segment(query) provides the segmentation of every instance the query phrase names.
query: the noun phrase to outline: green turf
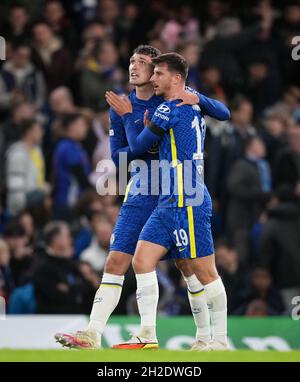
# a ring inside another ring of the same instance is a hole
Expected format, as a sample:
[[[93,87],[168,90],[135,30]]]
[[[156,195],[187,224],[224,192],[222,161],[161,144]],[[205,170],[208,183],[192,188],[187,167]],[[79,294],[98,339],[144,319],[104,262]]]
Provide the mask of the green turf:
[[[258,352],[247,350],[243,350],[228,352],[197,352],[181,351],[159,350],[136,351],[110,350],[89,351],[65,350],[6,350],[4,349],[0,351],[0,362],[26,362],[30,361],[41,362],[109,362],[125,362],[129,361],[142,362],[213,362],[229,362],[233,361],[242,362],[300,362],[300,351],[281,352],[273,351]]]

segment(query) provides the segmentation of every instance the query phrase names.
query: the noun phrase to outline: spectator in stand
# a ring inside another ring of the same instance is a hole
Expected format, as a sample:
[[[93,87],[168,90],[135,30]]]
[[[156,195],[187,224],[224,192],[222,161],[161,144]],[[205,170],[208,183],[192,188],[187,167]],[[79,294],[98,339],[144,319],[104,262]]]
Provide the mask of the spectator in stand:
[[[47,168],[47,173],[51,171],[52,167],[51,164],[53,160],[53,153],[55,144],[64,134],[61,128],[61,118],[66,114],[72,114],[77,112],[77,109],[73,101],[73,97],[71,92],[69,88],[62,86],[54,89],[49,95],[49,103],[50,105],[48,126],[47,124],[46,129],[46,138],[44,142],[44,149],[48,160],[49,168]]]
[[[84,299],[82,308],[85,315],[89,315],[90,314],[95,295],[94,294],[100,285],[101,279],[97,273],[89,263],[83,261],[79,261],[78,266],[79,266],[79,270],[81,274],[85,281],[89,283],[90,285],[89,291]]]
[[[92,211],[89,217],[90,225],[92,233],[91,243],[90,246],[83,251],[80,256],[80,259],[90,264],[93,269],[99,273],[103,271],[107,255],[108,255],[110,240],[112,233],[113,226],[106,215],[102,213]]]
[[[280,114],[286,118],[290,118],[294,121],[300,121],[300,86],[291,85],[285,89],[282,99],[275,104],[267,110],[268,113],[275,112]]]
[[[5,152],[8,147],[13,143],[14,143],[20,139],[21,126],[24,121],[32,119],[36,117],[36,111],[35,106],[31,103],[27,101],[22,101],[14,105],[11,109],[11,115],[5,122],[2,127],[0,132],[1,136],[0,141],[1,139],[1,146],[0,151]]]
[[[277,156],[279,152],[286,144],[286,134],[288,127],[288,122],[286,118],[280,114],[275,112],[266,114],[262,121],[262,131],[261,135],[266,147],[267,152],[266,157],[270,165],[272,172],[272,177],[273,179],[276,170],[275,165],[275,161]]]
[[[55,87],[69,84],[71,78],[73,66],[71,53],[69,49],[65,47],[62,40],[54,33],[49,25],[45,22],[39,22],[33,27],[34,42],[33,42],[35,57],[35,61],[37,65],[43,72],[48,86],[48,90],[52,91]]]
[[[45,249],[36,260],[33,277],[34,282],[34,286],[37,302],[37,313],[48,314],[60,313],[61,314],[76,314],[85,313],[86,300],[92,302],[90,296],[95,292],[94,285],[84,277],[76,263],[71,259],[73,255],[73,247],[71,233],[66,223],[54,221],[45,226],[44,235]]]
[[[286,83],[291,85],[296,84],[300,87],[300,78],[298,61],[294,60],[291,54],[291,50],[293,49],[294,45],[292,45],[293,38],[298,35],[299,37],[300,23],[300,4],[298,0],[290,0],[286,5],[283,10],[282,19],[278,23],[278,34],[282,37],[283,41],[280,52],[281,53],[280,57],[279,62],[281,66],[281,73]]]
[[[40,109],[45,104],[46,91],[45,82],[42,73],[35,67],[31,61],[31,48],[23,43],[13,46],[13,52],[11,58],[4,63],[0,71],[0,112],[6,116],[11,107],[17,103],[26,100],[34,104],[37,109]]]
[[[248,317],[267,317],[269,314],[268,304],[262,299],[258,298],[251,301],[246,307],[244,315]]]
[[[23,210],[17,217],[17,219],[19,223],[25,231],[28,241],[28,245],[32,245],[31,246],[35,245],[35,240],[37,236],[38,232],[38,227],[35,227],[34,221],[32,215],[28,212],[30,211]]]
[[[232,314],[234,310],[238,307],[240,300],[240,292],[245,286],[248,280],[248,276],[247,268],[240,264],[238,254],[236,249],[225,239],[219,239],[216,244],[216,259],[218,270],[224,284],[226,291],[227,296],[227,300],[228,314]]]
[[[261,29],[261,25],[259,22],[253,25],[243,29],[241,23],[240,19],[231,17],[221,19],[217,26],[217,32],[215,38],[208,42],[203,49],[201,64],[207,66],[215,65],[221,72],[226,91],[231,96],[236,93],[243,83],[243,72],[238,60],[241,51],[252,41],[257,37]]]
[[[118,200],[116,200],[111,203],[105,206],[105,212],[110,222],[113,226],[116,221],[120,210],[120,206],[119,205]]]
[[[251,101],[253,105],[254,109],[254,113],[255,117],[261,116],[266,108],[274,104],[279,97],[281,93],[281,85],[278,72],[274,69],[271,66],[267,59],[259,59],[255,57],[252,62],[249,63],[247,67],[247,76],[246,85],[244,91],[246,95]]]
[[[223,211],[227,204],[227,177],[234,163],[244,155],[244,151],[245,143],[249,137],[255,135],[256,131],[252,125],[253,111],[253,106],[246,98],[239,96],[233,100],[231,111],[231,121],[225,124],[220,132],[212,136],[206,147],[208,153],[207,157],[206,172],[206,183],[213,198],[219,202]]]
[[[247,265],[251,262],[249,250],[250,242],[250,232],[253,225],[257,220],[263,211],[265,202],[269,197],[272,189],[270,168],[268,163],[264,158],[266,153],[263,141],[257,136],[249,138],[246,144],[245,151],[245,157],[237,161],[230,172],[228,178],[229,203],[228,210],[228,228],[238,252],[240,262]]]
[[[260,23],[261,28],[258,34],[242,51],[239,59],[243,66],[244,67],[249,67],[252,80],[250,84],[255,86],[255,80],[258,82],[257,87],[261,86],[262,95],[259,100],[272,101],[272,82],[273,80],[274,96],[280,96],[280,74],[278,62],[281,46],[281,40],[273,31],[274,23],[280,14],[274,8],[271,1],[267,0],[261,0],[259,1],[255,1],[253,5],[251,4],[246,18],[256,20]]]
[[[260,264],[268,269],[273,276],[275,285],[280,288],[285,304],[286,310],[286,314],[290,314],[293,307],[292,302],[293,296],[300,296],[300,258],[299,254],[300,242],[300,208],[299,203],[300,197],[289,199],[289,195],[279,194],[279,204],[268,211],[268,219],[262,230],[260,245]]]
[[[43,130],[39,123],[31,119],[23,122],[20,133],[21,139],[9,147],[7,152],[6,171],[7,202],[9,212],[12,216],[18,214],[22,209],[42,204],[45,196],[48,190],[48,186],[45,181],[45,165],[43,155],[39,146],[41,143],[43,135]]]
[[[286,5],[284,9],[283,16],[283,18],[281,26],[282,33],[292,33],[295,35],[298,30],[299,32],[300,24],[300,4],[298,0],[290,0]]]
[[[300,123],[290,128],[288,132],[288,147],[282,149],[279,153],[276,161],[275,172],[275,186],[277,191],[281,192],[286,194],[286,197],[293,198],[294,195],[300,198]]]
[[[283,314],[284,310],[284,305],[279,289],[273,285],[272,277],[270,273],[267,269],[261,268],[255,268],[252,273],[249,285],[245,289],[241,291],[240,296],[241,299],[239,308],[236,309],[232,314],[239,315],[259,315],[251,313],[254,307],[253,305],[255,301],[256,310],[257,308],[256,304],[260,301],[260,304],[263,303],[266,305],[266,311],[268,316],[274,316]]]
[[[67,16],[64,8],[60,0],[48,0],[45,5],[44,10],[44,16],[45,20],[52,29],[57,36],[61,37],[65,45],[73,51],[76,51],[78,39],[79,38],[73,25],[71,21]]]
[[[122,82],[124,82],[124,75],[118,66],[118,53],[116,47],[112,41],[108,40],[101,40],[96,43],[92,57],[87,61],[86,65],[82,71],[80,83],[80,93],[83,105],[90,108],[95,111],[98,111],[107,105],[104,96],[107,90],[111,90],[120,91],[122,88]]]
[[[0,296],[6,298],[4,299],[8,299],[11,292],[13,290],[15,285],[13,277],[11,268],[10,267],[10,250],[8,245],[5,240],[1,239],[0,240]]]
[[[49,97],[50,101],[50,105],[52,113],[51,134],[53,134],[52,140],[57,139],[65,134],[61,130],[61,119],[64,115],[69,114],[79,113],[86,117],[88,124],[88,130],[86,138],[82,141],[82,145],[88,153],[90,159],[97,145],[97,137],[94,131],[92,122],[94,115],[90,109],[82,107],[78,107],[75,103],[71,92],[69,88],[65,87],[58,87],[51,92]]]
[[[97,41],[104,40],[107,36],[104,25],[98,22],[93,22],[87,26],[83,32],[82,36],[83,42],[83,48],[79,51],[75,65],[75,69],[78,71],[82,70],[86,66],[88,61],[92,58],[93,54]]]
[[[56,145],[54,156],[54,172],[55,176],[54,193],[54,213],[57,218],[69,220],[72,217],[71,208],[75,203],[82,192],[90,187],[90,185],[88,177],[91,171],[88,156],[86,152],[81,145],[87,134],[88,126],[85,119],[82,115],[76,113],[74,114],[66,114],[62,119],[62,128],[64,132],[64,138]]]
[[[5,37],[8,41],[12,41],[14,43],[19,42],[24,42],[30,40],[30,27],[29,23],[30,19],[28,11],[26,7],[20,3],[16,3],[10,7],[8,18],[8,23],[1,28],[1,35]]]
[[[79,199],[77,204],[75,208],[76,214],[80,219],[79,224],[75,233],[74,239],[75,253],[75,258],[78,259],[81,253],[91,244],[92,236],[92,232],[90,224],[90,218],[91,214],[96,212],[101,213],[106,212],[103,202],[104,197],[100,197],[94,189],[89,189],[85,191]],[[114,224],[116,220],[111,223]]]
[[[7,242],[11,256],[10,261],[10,266],[13,277],[14,282],[16,286],[20,286],[25,284],[29,282],[32,276],[31,272],[31,268],[33,263],[33,248],[30,246],[28,238],[25,230],[22,226],[17,219],[11,219],[7,224],[4,233],[4,240]]]
[[[182,2],[183,3],[179,3],[172,6],[172,10],[174,17],[163,25],[160,35],[161,40],[167,45],[169,50],[173,50],[182,40],[186,41],[197,40],[199,37],[199,19],[193,16],[193,12],[191,6]]]
[[[187,85],[195,89],[199,89],[201,84],[200,81],[199,64],[201,56],[201,47],[199,42],[197,41],[191,41],[187,43],[186,42],[181,46],[177,49],[179,54],[181,54],[187,61],[189,66],[189,70],[188,74],[187,81],[186,80]]]
[[[202,67],[201,70],[201,81],[200,88],[203,93],[209,96],[217,99],[226,103],[226,95],[223,87],[221,83],[222,78],[221,77],[221,73],[219,69],[214,66],[208,66],[206,67]]]
[[[110,122],[108,109],[104,107],[104,109],[98,112],[95,116],[92,123],[92,130],[94,137],[93,143],[96,143],[92,155],[92,162],[94,170],[91,176],[91,180],[95,187],[97,186],[97,192],[101,194],[103,185],[107,191],[107,185],[97,181],[101,178],[101,170],[97,169],[98,164],[103,160],[105,160],[105,168],[106,176],[110,178],[110,186],[115,188],[116,184],[115,178],[116,172],[116,167],[114,163],[111,159],[111,153],[109,140],[109,136]]]
[[[32,119],[36,116],[36,111],[34,105],[28,102],[24,101],[17,104],[11,109],[11,116],[6,120],[4,122],[0,129],[0,187],[3,188],[5,181],[5,155],[8,147],[20,139],[20,134],[22,122],[25,120]]]
[[[106,35],[115,42],[119,42],[120,38],[122,38],[121,33],[120,24],[119,22],[121,17],[120,8],[120,3],[116,0],[99,0],[98,5],[97,21],[101,23],[104,27]]]
[[[57,117],[61,117],[63,114],[74,113],[78,110],[74,102],[72,94],[69,88],[61,86],[56,88],[50,93],[49,97],[51,110]]]
[[[225,15],[226,10],[227,6],[225,3],[220,0],[209,0],[207,7],[207,14],[203,20],[205,33],[205,39],[208,41],[212,40],[216,35],[218,31],[217,27],[221,20]]]

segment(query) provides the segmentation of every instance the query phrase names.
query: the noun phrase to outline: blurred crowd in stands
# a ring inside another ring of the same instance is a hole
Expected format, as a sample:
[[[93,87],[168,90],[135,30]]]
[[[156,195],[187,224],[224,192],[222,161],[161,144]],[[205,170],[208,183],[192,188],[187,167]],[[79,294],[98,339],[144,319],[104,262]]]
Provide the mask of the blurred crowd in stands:
[[[17,3],[0,0],[0,35],[6,38],[6,60],[0,63],[0,295],[6,298],[9,313],[89,313],[95,292],[99,286],[112,231],[122,200],[121,196],[99,196],[96,190],[98,161],[110,158],[108,108],[104,96],[106,89],[126,93],[130,91],[127,74],[129,58],[133,49],[141,43],[152,44],[163,52],[176,51],[184,55],[190,66],[188,85],[211,97],[221,100],[229,106],[233,117],[230,121],[220,122],[207,118],[207,132],[205,152],[205,180],[213,199],[213,213],[212,222],[218,268],[227,290],[229,313],[233,315],[260,316],[290,314],[292,297],[300,294],[300,63],[292,58],[292,38],[300,35],[300,0],[225,1],[217,0],[190,1],[144,0],[79,0],[21,1]],[[190,314],[185,285],[173,263],[161,262],[158,271],[161,295],[159,309],[161,315]],[[137,314],[134,273],[129,270],[117,314]]]

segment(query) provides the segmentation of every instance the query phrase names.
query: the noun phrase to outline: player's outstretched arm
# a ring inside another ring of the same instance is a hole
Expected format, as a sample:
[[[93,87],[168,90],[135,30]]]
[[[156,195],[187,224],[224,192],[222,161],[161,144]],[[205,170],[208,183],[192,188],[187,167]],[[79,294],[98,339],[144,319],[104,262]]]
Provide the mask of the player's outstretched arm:
[[[114,113],[121,119],[122,123],[122,128],[124,125],[126,137],[128,142],[131,153],[136,157],[144,153],[151,147],[153,143],[157,142],[158,138],[157,137],[153,138],[154,137],[146,136],[147,132],[143,137],[144,141],[140,143],[140,138],[138,138],[140,131],[134,122],[133,111],[132,104],[127,96],[120,96],[115,93],[111,91],[107,91],[105,95],[106,100],[111,107]],[[120,125],[118,131],[121,127]]]
[[[219,101],[208,97],[199,92],[194,89],[187,86],[182,96],[179,97],[181,100],[185,93],[189,92],[198,97],[198,99],[195,103],[199,104],[200,107],[204,114],[221,121],[227,120],[231,118],[230,110],[226,106],[226,105]],[[185,104],[190,104],[190,100],[188,97],[186,102],[185,99],[184,101],[176,105],[177,107],[181,106]]]
[[[131,151],[127,141],[124,126],[121,117],[116,114],[111,108],[109,112],[110,116],[110,128],[109,133],[110,143],[111,157],[114,163],[118,168],[119,164],[119,153],[126,153],[128,162],[129,162],[137,157]]]
[[[161,136],[156,134],[150,129],[150,125],[145,127],[140,134],[136,135],[136,130],[131,127],[135,124],[132,119],[132,113],[126,113],[122,118],[125,127],[127,139],[129,144],[130,149],[134,155],[138,156],[144,153],[151,148],[151,146],[159,140],[160,140]]]
[[[200,100],[199,105],[204,114],[221,121],[228,120],[232,117],[230,111],[226,106],[226,105],[219,101],[208,97],[200,93],[198,93]]]
[[[124,124],[125,126],[126,134],[130,148],[135,155],[143,153],[149,149],[154,143],[157,143],[170,128],[171,122],[175,123],[175,117],[178,113],[172,113],[168,103],[160,104],[152,116],[151,123],[148,119],[148,112],[146,109],[144,116],[144,123],[145,127],[142,132],[138,135],[135,134],[133,129],[131,128],[132,124],[132,113],[125,114],[123,117]]]

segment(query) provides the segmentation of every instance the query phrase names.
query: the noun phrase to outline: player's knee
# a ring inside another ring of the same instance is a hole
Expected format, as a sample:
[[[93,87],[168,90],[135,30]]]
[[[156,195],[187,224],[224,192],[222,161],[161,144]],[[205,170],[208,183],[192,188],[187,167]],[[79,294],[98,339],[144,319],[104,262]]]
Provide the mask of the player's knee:
[[[193,273],[194,273],[190,263],[190,260],[184,259],[178,259],[174,261],[177,268],[185,277],[189,277],[193,275]]]
[[[135,273],[141,273],[144,267],[144,261],[141,256],[137,255],[134,255],[132,262],[132,265]]]
[[[147,257],[139,254],[140,253],[136,253],[133,258],[132,263],[133,268],[135,273],[137,274],[142,273],[146,273],[151,272],[155,269],[155,265],[152,264],[151,261],[148,261]]]
[[[211,268],[209,269],[200,270],[197,272],[197,276],[200,282],[204,285],[206,285],[218,279],[219,276],[217,271],[216,268]]]
[[[104,269],[105,273],[108,273],[116,275],[124,275],[128,269],[131,261],[131,257],[130,255],[113,252],[110,252],[110,253],[107,258]]]

